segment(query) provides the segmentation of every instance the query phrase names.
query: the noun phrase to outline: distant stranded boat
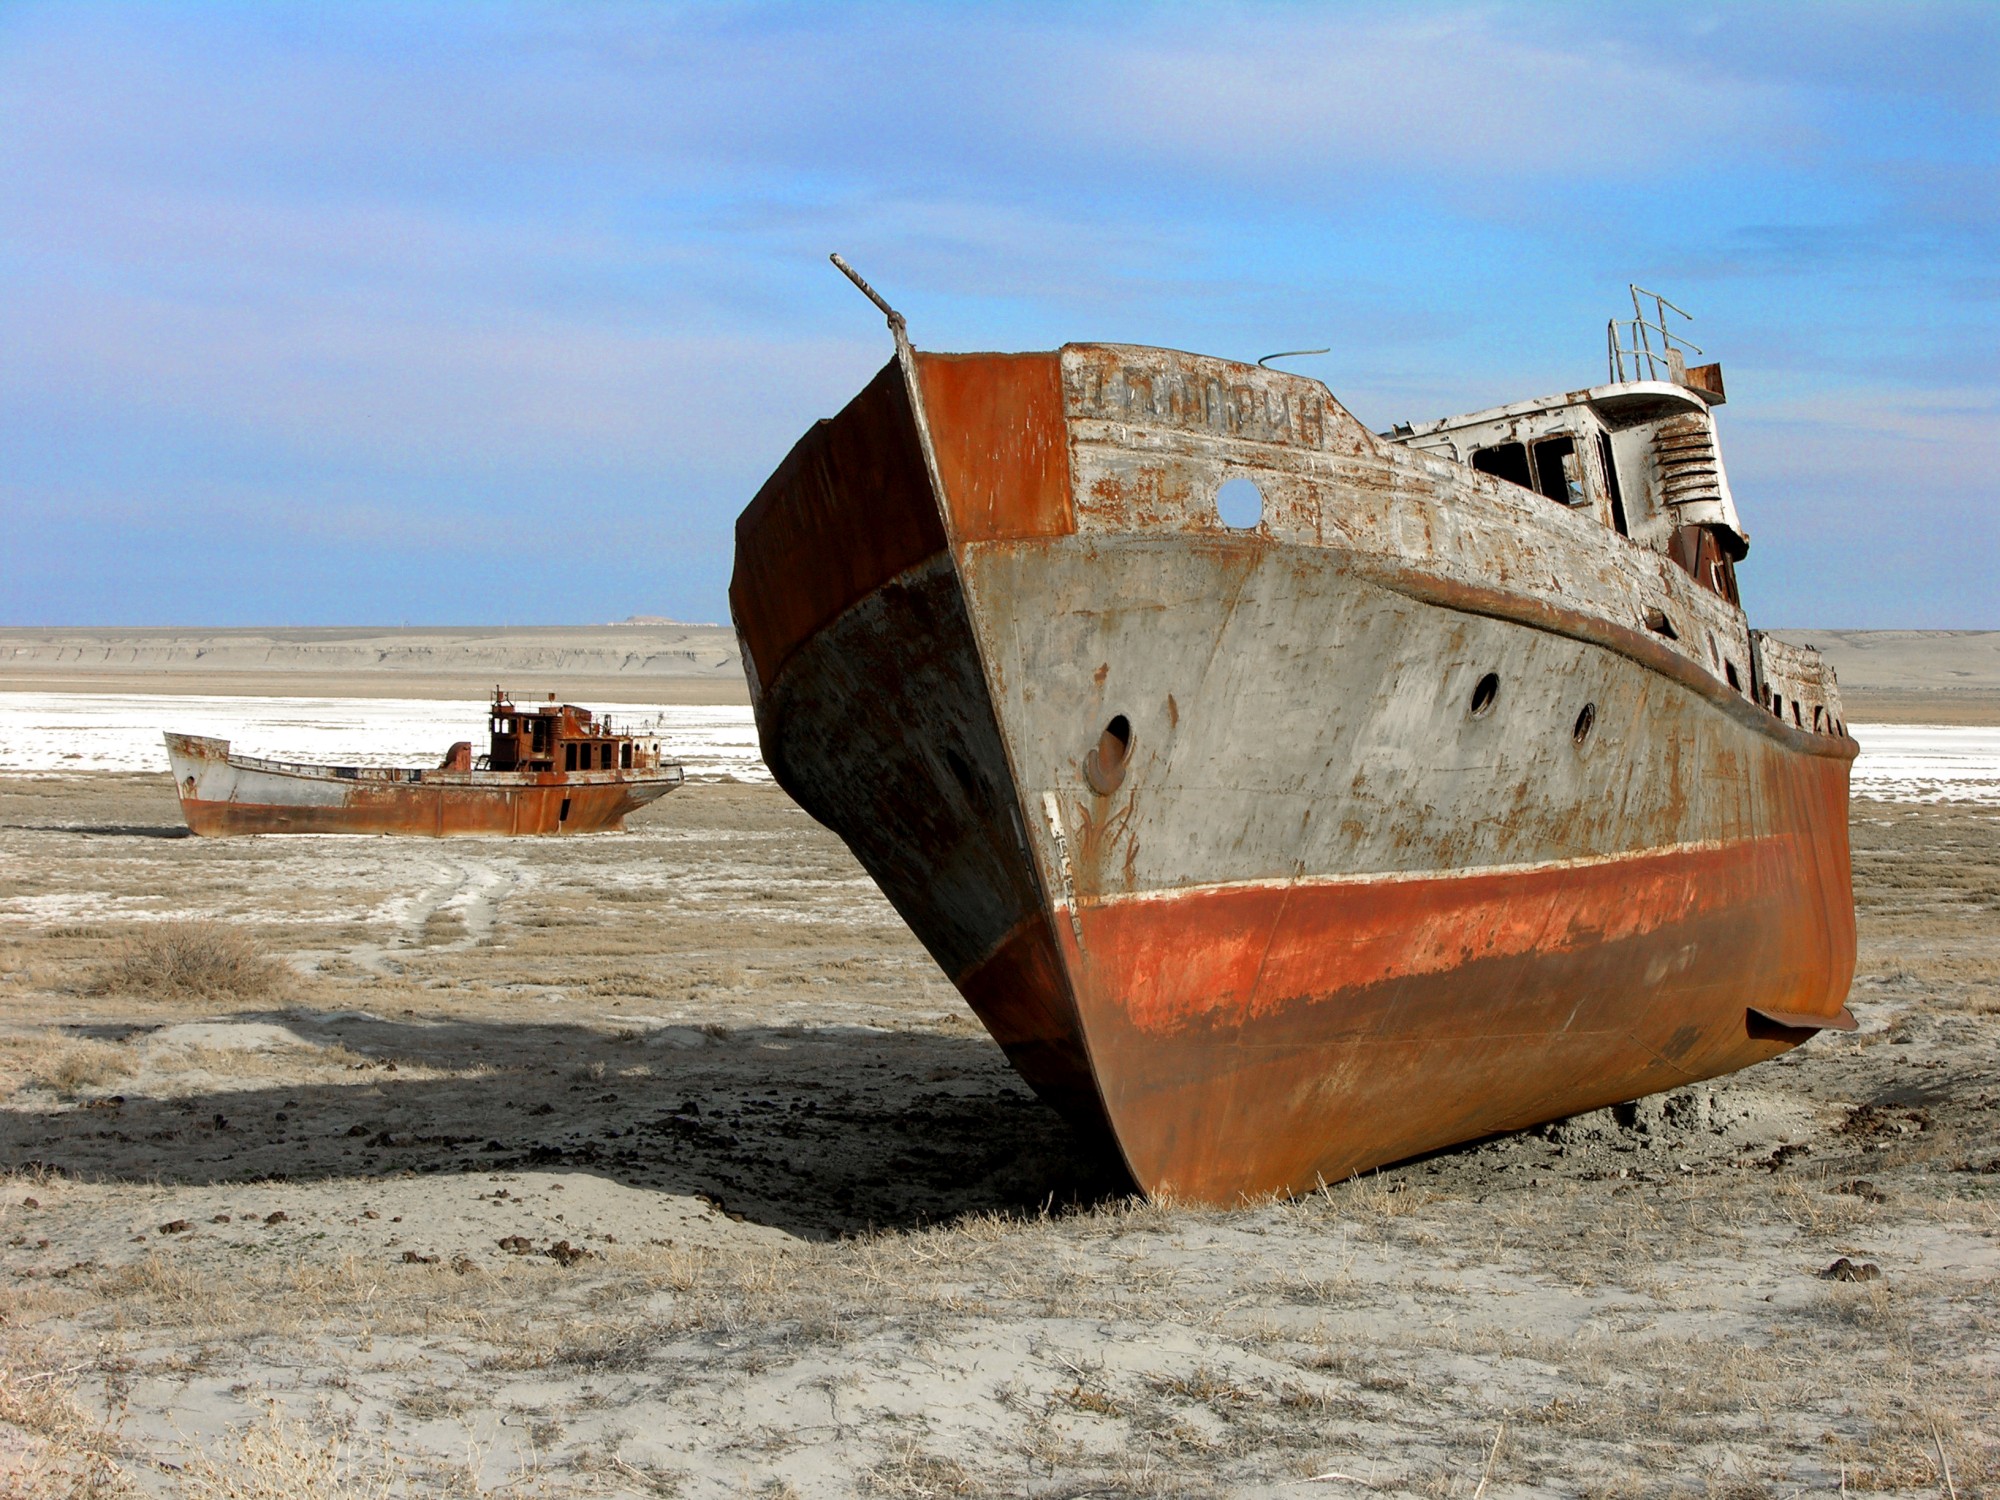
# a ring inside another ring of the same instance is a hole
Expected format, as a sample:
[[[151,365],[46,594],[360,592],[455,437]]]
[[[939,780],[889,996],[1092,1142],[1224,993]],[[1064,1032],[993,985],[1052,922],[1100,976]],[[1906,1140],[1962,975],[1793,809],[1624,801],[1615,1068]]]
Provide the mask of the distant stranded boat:
[[[551,701],[521,709],[497,688],[489,711],[490,751],[475,762],[469,741],[456,743],[436,769],[323,766],[275,761],[232,753],[227,740],[168,732],[165,740],[186,823],[198,835],[317,833],[439,836],[568,834],[619,829],[626,815],[672,791],[684,781],[681,765],[663,760],[658,740],[620,733],[585,709]]]
[[[1374,434],[1309,377],[1166,349],[1092,344],[1019,355],[919,353],[881,299],[899,353],[838,415],[809,429],[739,518],[731,597],[765,760],[782,788],[846,841],[1032,1086],[1083,1128],[1111,1139],[1142,1189],[1210,1201],[1291,1192],[1441,1147],[1670,1089],[1773,1057],[1825,1028],[1853,1028],[1844,1004],[1856,957],[1847,818],[1850,739],[1832,674],[1817,655],[1749,628],[1734,577],[1747,546],[1716,446],[1720,366],[1688,366],[1659,306],[1613,328],[1607,384]]]

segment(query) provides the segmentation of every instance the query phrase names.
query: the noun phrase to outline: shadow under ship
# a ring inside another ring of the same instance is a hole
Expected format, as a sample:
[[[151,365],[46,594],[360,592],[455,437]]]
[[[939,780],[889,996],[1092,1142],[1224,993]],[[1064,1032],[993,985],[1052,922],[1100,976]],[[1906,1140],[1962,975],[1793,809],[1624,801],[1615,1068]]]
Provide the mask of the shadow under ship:
[[[1144,1191],[1209,1202],[1304,1190],[1381,1164],[1683,1085],[1773,1057],[1827,1027],[1847,1028],[1855,939],[1847,818],[1849,738],[1831,670],[1815,654],[1748,628],[1734,575],[1748,547],[1715,442],[1720,366],[1688,367],[1664,313],[1612,325],[1608,384],[1374,434],[1309,377],[1170,350],[1085,343],[1035,354],[922,354],[881,299],[898,355],[840,414],[807,432],[739,518],[731,599],[766,762],[788,794],[844,839],[1030,1084],[1081,1129],[1109,1138]]]
[[[550,835],[618,830],[626,816],[682,784],[682,766],[664,759],[657,738],[617,732],[589,710],[553,701],[518,707],[498,688],[489,709],[489,751],[475,758],[469,740],[455,744],[436,768],[326,766],[272,760],[233,753],[228,740],[168,732],[165,741],[185,821],[194,834],[211,836],[290,833],[462,836]]]

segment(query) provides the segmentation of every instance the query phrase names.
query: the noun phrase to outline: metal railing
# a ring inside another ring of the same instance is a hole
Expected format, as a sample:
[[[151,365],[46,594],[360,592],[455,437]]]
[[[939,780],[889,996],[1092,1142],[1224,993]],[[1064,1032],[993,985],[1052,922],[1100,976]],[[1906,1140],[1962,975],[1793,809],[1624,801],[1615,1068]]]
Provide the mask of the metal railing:
[[[1670,311],[1691,322],[1692,316],[1657,294],[1628,283],[1635,314],[1631,320],[1610,319],[1607,326],[1608,379],[1615,384],[1631,380],[1678,380],[1686,368],[1686,353],[1703,354],[1701,347],[1672,332],[1665,324],[1665,314]],[[1652,299],[1654,317],[1648,319],[1641,299]]]

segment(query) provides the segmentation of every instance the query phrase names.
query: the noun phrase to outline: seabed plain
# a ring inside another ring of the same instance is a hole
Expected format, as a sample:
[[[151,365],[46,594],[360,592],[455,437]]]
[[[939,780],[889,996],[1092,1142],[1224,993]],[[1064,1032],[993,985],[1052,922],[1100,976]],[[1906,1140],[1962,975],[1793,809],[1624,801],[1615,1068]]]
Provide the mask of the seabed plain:
[[[513,842],[184,838],[166,777],[104,773],[0,780],[0,1460],[0,1493],[99,1495],[1734,1495],[1982,1492],[2000,1472],[2000,808],[1860,802],[1854,808],[1862,1028],[1717,1083],[1330,1186],[1307,1199],[1214,1211],[1134,1202],[1029,1094],[843,848],[767,784],[698,783],[633,819],[626,836]],[[172,1000],[117,964],[137,933],[195,917],[250,934],[286,967],[236,1000]]]

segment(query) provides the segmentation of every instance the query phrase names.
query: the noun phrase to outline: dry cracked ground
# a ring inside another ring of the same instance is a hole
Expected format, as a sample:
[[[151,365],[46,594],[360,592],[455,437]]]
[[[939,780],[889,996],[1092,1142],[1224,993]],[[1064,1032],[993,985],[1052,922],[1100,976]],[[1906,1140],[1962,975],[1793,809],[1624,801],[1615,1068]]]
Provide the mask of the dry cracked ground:
[[[1024,1089],[842,847],[769,786],[691,785],[610,838],[508,843],[184,837],[164,778],[78,776],[0,781],[0,1494],[231,1497],[394,1495],[1973,1495],[2000,1487],[2000,812],[1871,804],[1855,809],[1863,1029],[1715,1084],[1387,1170],[1298,1201],[1210,1211],[1139,1202]]]

